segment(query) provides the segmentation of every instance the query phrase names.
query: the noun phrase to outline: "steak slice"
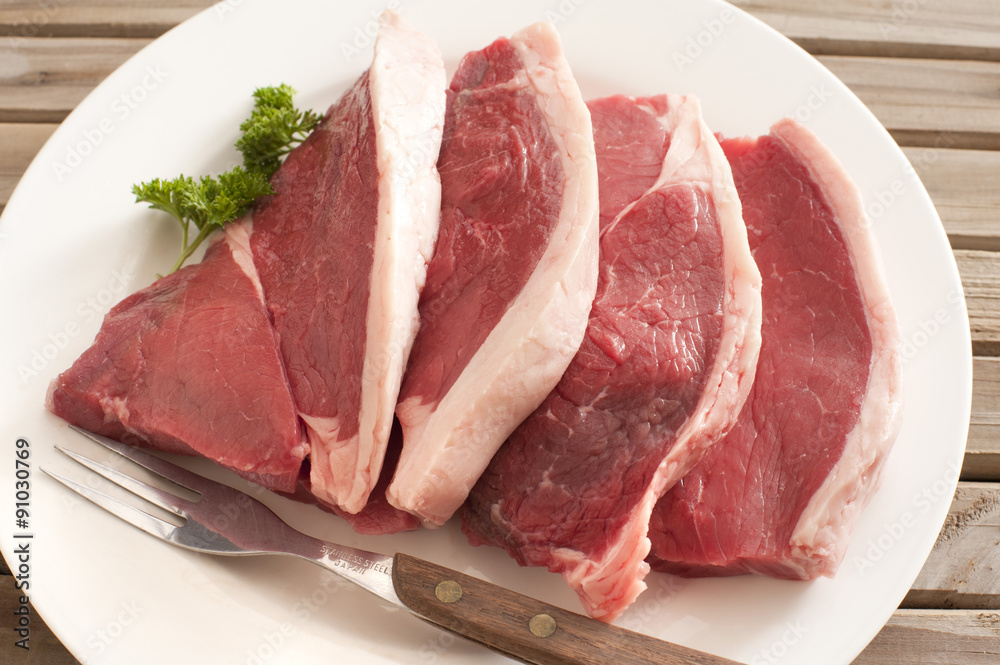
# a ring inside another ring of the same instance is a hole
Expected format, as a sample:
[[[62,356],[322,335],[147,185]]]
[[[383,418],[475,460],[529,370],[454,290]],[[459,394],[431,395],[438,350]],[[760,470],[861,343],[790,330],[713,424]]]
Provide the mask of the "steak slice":
[[[731,427],[749,390],[760,345],[760,277],[751,257],[730,170],[719,144],[702,120],[697,99],[673,95],[639,99],[618,96],[591,102],[601,186],[601,256],[598,288],[585,340],[557,387],[505,443],[477,484],[462,511],[464,528],[472,543],[502,546],[522,565],[544,566],[564,576],[592,617],[613,621],[645,588],[648,521],[657,498],[679,478]]]
[[[421,328],[413,347],[397,410],[404,432],[404,448],[387,496],[393,505],[418,515],[428,524],[443,524],[459,506],[499,446],[522,419],[532,412],[558,381],[582,340],[596,284],[598,212],[597,172],[590,117],[565,58],[555,30],[549,24],[537,24],[464,57],[450,86],[444,138],[438,164],[443,188],[440,233],[420,303]]]
[[[880,469],[895,438],[901,415],[901,366],[895,317],[857,190],[832,154],[806,128],[786,119],[760,139],[725,140],[722,144],[732,165],[755,258],[763,275],[763,343],[755,382],[735,428],[703,461],[657,503],[650,528],[653,542],[651,561],[655,569],[691,576],[754,573],[804,579],[835,574],[859,515],[877,486]]]
[[[201,263],[184,267],[124,299],[107,314],[93,345],[51,384],[46,405],[53,413],[82,428],[128,443],[178,453],[203,455],[268,488],[280,491],[293,490],[307,449],[257,277],[253,270],[245,224],[236,224],[217,236]]]
[[[330,108],[316,130],[291,153],[271,181],[275,194],[256,206],[251,244],[267,302],[274,320],[294,396],[310,440],[310,487],[319,500],[353,514],[362,510],[377,480],[383,461],[402,374],[418,323],[417,302],[433,247],[440,210],[440,184],[435,167],[443,127],[446,79],[442,58],[433,42],[388,11],[383,17],[371,68]]]
[[[421,525],[420,520],[411,514],[397,509],[388,502],[385,493],[397,463],[402,444],[402,434],[397,421],[394,421],[387,447],[381,475],[368,501],[362,510],[356,513],[349,513],[337,507],[328,505],[316,498],[309,488],[309,464],[307,460],[300,475],[300,484],[294,493],[284,495],[299,502],[315,505],[323,510],[334,514],[345,520],[357,533],[365,535],[386,535],[418,529]]]

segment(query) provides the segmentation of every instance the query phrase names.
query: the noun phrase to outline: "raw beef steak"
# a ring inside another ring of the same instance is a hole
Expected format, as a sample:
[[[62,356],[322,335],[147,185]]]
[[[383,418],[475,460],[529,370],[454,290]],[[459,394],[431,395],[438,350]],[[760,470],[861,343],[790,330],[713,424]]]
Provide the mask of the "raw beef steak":
[[[300,485],[294,493],[284,496],[303,503],[313,504],[344,519],[357,533],[365,535],[385,535],[417,529],[421,526],[420,520],[411,514],[393,507],[386,498],[385,491],[396,467],[402,444],[402,434],[397,421],[394,421],[387,447],[381,475],[364,508],[356,513],[349,513],[337,507],[328,505],[318,500],[310,490],[309,480],[308,459],[304,465],[300,478]]]
[[[752,573],[803,579],[835,574],[861,510],[876,488],[880,469],[894,441],[901,415],[901,367],[895,317],[856,188],[830,152],[809,131],[789,119],[776,124],[768,137],[723,141],[743,204],[751,247],[763,275],[763,343],[755,382],[736,427],[699,465],[658,502],[650,527],[654,550],[650,559],[656,569],[687,575],[725,575]]]
[[[598,210],[597,174],[591,120],[552,26],[539,23],[464,58],[452,82],[439,166],[443,187],[440,235],[420,303],[421,327],[410,358],[397,411],[404,433],[404,449],[387,497],[395,505],[419,516],[429,524],[442,524],[454,513],[501,443],[555,385],[581,343],[596,285]]]
[[[178,453],[203,455],[272,490],[292,491],[307,450],[277,344],[251,260],[245,223],[229,227],[209,248],[202,263],[182,268],[123,300],[108,313],[93,345],[50,386],[47,404],[50,411],[79,427],[126,442]]]
[[[252,242],[253,255],[278,335],[294,396],[310,440],[310,487],[319,500],[353,514],[362,510],[379,476],[403,371],[418,323],[417,302],[433,247],[440,210],[440,184],[435,167],[443,127],[446,80],[442,59],[434,43],[391,12],[384,14],[371,67],[330,110],[315,131],[290,154],[271,182],[276,193],[255,208]]]
[[[697,99],[672,95],[641,99],[618,96],[591,102],[599,169],[602,218],[598,288],[585,340],[557,387],[504,444],[472,492],[461,514],[471,542],[502,546],[523,565],[544,566],[563,575],[593,617],[613,621],[645,587],[648,520],[657,498],[686,472],[731,427],[750,388],[760,344],[760,276],[752,260],[730,169],[718,142],[702,120]]]

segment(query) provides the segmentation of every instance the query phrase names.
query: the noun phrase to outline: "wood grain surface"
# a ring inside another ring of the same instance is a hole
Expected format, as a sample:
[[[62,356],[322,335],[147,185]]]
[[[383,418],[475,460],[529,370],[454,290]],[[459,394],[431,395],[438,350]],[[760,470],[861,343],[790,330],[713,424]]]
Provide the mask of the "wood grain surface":
[[[903,148],[937,208],[954,253],[966,295],[974,360],[973,402],[962,479],[936,546],[899,610],[856,661],[856,665],[985,665],[1000,662],[1000,7],[995,0],[829,0],[735,0],[737,4],[811,52],[865,102]],[[27,166],[58,125],[100,81],[142,47],[183,20],[209,7],[207,0],[0,0],[0,211]],[[0,663],[8,665],[70,665],[78,663],[35,615],[32,620],[31,651],[16,649],[12,621],[0,619]],[[7,570],[0,568],[0,616],[11,617],[20,599]]]
[[[946,2],[934,2],[927,0],[836,0],[832,2],[803,2],[799,0],[735,0],[734,3],[772,26],[813,54],[830,54],[862,56],[1000,61],[1000,15],[996,10],[995,0],[961,0]]]
[[[741,665],[730,660],[663,641],[613,625],[602,623],[469,576],[405,554],[395,555],[393,566],[393,584],[398,597],[407,607],[436,625],[528,664],[563,665],[657,665],[667,663],[674,665]]]

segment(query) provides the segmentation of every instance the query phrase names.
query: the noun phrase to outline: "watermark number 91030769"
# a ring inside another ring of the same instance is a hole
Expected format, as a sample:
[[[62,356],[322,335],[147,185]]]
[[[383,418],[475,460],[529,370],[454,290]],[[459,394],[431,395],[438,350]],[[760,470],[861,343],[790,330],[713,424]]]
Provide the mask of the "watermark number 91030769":
[[[29,649],[30,623],[29,600],[27,596],[31,579],[31,544],[33,535],[30,530],[31,512],[31,489],[30,442],[24,438],[17,438],[14,450],[15,481],[14,490],[14,533],[15,545],[11,559],[8,563],[15,580],[15,588],[22,592],[14,613],[16,620],[15,632],[18,638],[15,643],[18,648]]]

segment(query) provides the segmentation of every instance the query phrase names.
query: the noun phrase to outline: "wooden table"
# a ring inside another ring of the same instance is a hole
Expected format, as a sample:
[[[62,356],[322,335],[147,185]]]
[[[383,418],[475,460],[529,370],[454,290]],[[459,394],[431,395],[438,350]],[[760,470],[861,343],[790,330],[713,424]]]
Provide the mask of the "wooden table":
[[[931,556],[897,612],[855,663],[867,665],[922,663],[971,665],[1000,663],[1000,171],[1000,7],[995,0],[812,0],[739,0],[735,2],[809,50],[856,92],[890,131],[916,167],[940,213],[957,260],[969,307],[974,361],[973,406],[964,466],[948,519]],[[0,210],[37,151],[58,125],[97,83],[152,39],[210,4],[207,0],[0,0]],[[18,597],[11,581],[0,579],[0,663],[19,665],[66,665],[78,663],[35,616],[29,653],[15,647],[12,616]]]

